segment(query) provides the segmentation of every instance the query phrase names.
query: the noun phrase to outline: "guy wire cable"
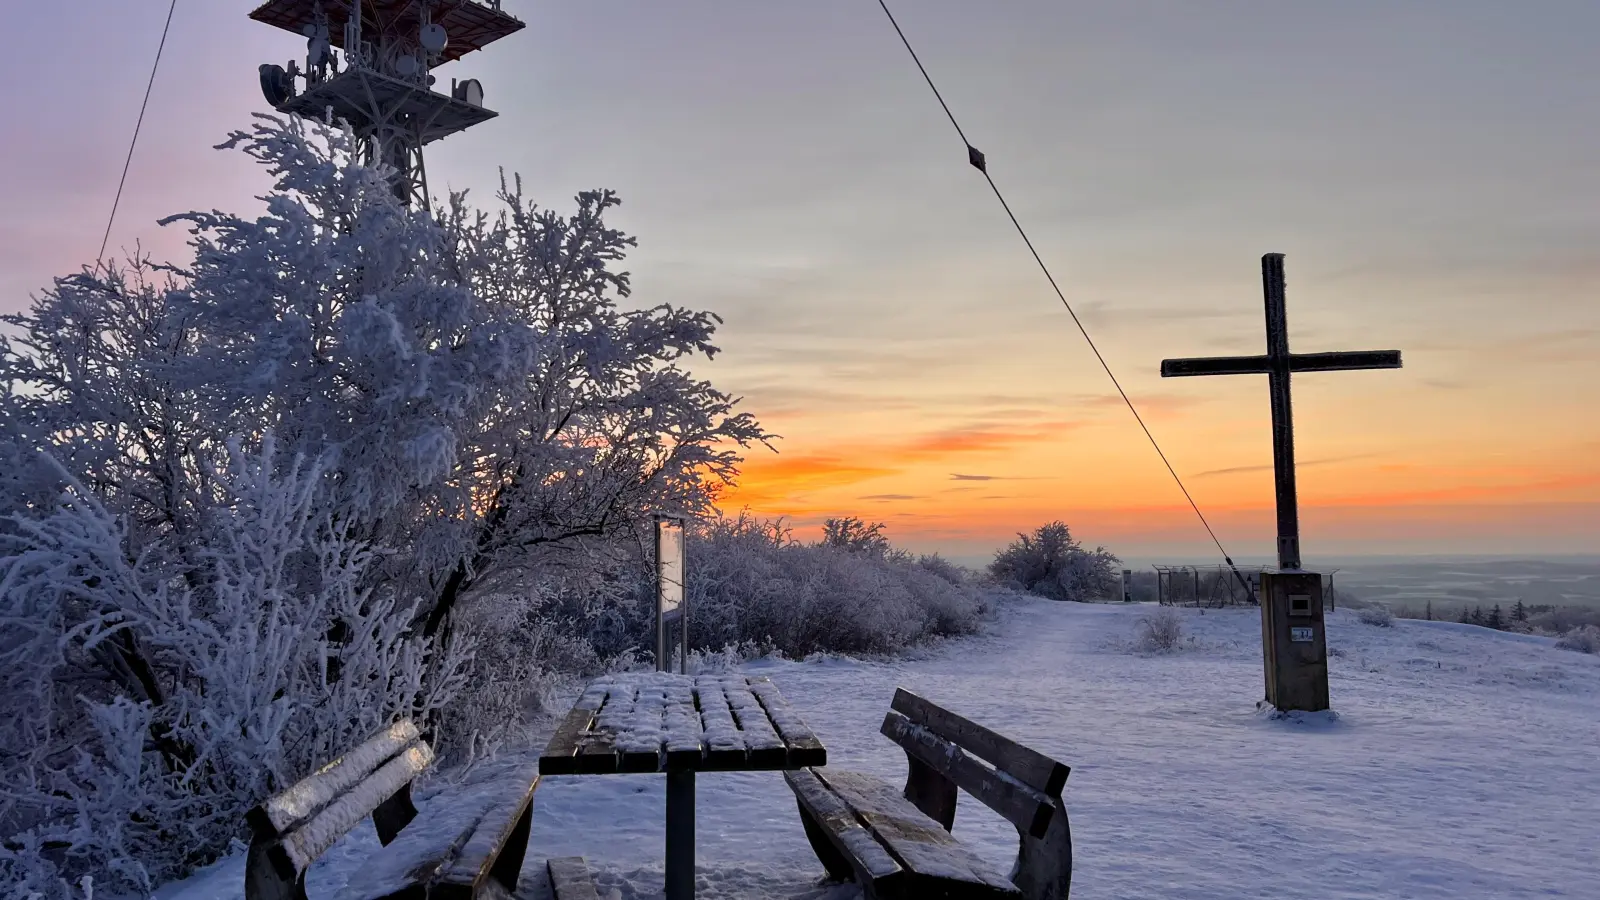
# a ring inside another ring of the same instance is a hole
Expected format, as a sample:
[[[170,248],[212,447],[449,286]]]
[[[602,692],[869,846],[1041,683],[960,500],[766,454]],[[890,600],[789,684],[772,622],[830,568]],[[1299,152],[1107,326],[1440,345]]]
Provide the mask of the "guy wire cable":
[[[165,23],[136,123],[132,138],[100,248],[97,258],[97,264],[103,260],[116,214],[125,185],[133,156],[165,44],[170,28],[177,0],[171,0]]]
[[[1235,576],[1250,595],[1254,595],[1190,493],[1074,310],[999,188],[987,170],[984,154],[972,145],[884,0],[878,0],[879,4],[960,138],[966,147],[969,163],[981,173],[1056,294],[1133,416]]]

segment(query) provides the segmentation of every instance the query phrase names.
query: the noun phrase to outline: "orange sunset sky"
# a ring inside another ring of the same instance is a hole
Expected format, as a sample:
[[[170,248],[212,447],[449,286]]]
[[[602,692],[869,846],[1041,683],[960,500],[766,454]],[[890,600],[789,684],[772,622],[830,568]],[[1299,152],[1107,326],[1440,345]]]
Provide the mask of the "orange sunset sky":
[[[1600,3],[1541,2],[1537,18],[1488,0],[1281,5],[1140,0],[1112,3],[930,1],[897,5],[902,24],[1066,293],[1229,550],[1243,560],[1273,553],[1269,416],[1264,376],[1159,379],[1161,358],[1264,352],[1259,256],[1287,253],[1289,327],[1294,350],[1402,349],[1405,369],[1296,376],[1294,393],[1306,559],[1369,554],[1600,554],[1600,116]],[[1080,539],[1140,560],[1214,558],[1214,549],[991,195],[875,4],[844,0],[781,4],[611,2],[560,5],[504,0],[530,28],[440,74],[481,79],[497,120],[428,148],[429,179],[489,203],[499,166],[523,174],[530,193],[561,210],[577,190],[612,186],[625,198],[616,223],[638,236],[632,304],[686,303],[724,316],[717,360],[694,365],[780,435],[776,453],[757,448],[724,506],[789,518],[803,537],[832,514],[884,521],[897,543],[976,560],[1019,531],[1061,517]],[[94,257],[166,5],[100,1],[28,6],[12,33],[73,35],[73,52],[29,40],[0,62],[7,84],[52,85],[53,103],[18,89],[1,97],[0,309],[22,309],[29,293]],[[268,182],[244,157],[210,148],[261,106],[255,66],[303,53],[300,39],[247,20],[250,2],[180,3],[111,244],[182,259],[182,235],[154,225],[156,217],[190,208],[247,210]]]

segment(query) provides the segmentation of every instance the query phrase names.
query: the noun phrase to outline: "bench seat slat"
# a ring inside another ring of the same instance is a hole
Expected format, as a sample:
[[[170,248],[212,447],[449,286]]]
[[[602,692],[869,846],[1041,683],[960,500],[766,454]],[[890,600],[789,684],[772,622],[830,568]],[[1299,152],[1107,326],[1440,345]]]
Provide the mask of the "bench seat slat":
[[[914,874],[924,890],[937,890],[935,883],[954,883],[966,886],[971,897],[1017,897],[1021,892],[1005,876],[977,857],[935,822],[882,782],[870,776],[852,772],[814,769],[815,773],[906,869]]]
[[[913,723],[899,712],[889,711],[880,730],[897,743],[907,752],[932,768],[1007,819],[1022,832],[1036,838],[1044,836],[1054,812],[1054,807],[1050,797],[1005,774],[988,769],[957,746],[926,729]]]
[[[784,776],[799,801],[811,814],[837,848],[850,860],[853,867],[873,881],[879,881],[901,873],[903,869],[870,832],[859,823],[844,802],[809,769],[785,771]]]
[[[476,825],[484,815],[487,797],[477,802],[458,802],[437,810],[430,808],[402,830],[393,843],[372,853],[349,879],[336,900],[388,900],[426,892],[426,886],[435,881],[470,838]]]
[[[437,879],[440,884],[466,885],[476,888],[484,883],[498,858],[506,851],[515,830],[531,805],[540,781],[536,763],[520,770],[510,778],[496,782],[495,800],[483,813],[466,843]]]
[[[948,710],[942,708],[902,688],[897,689],[890,707],[912,722],[963,748],[1019,781],[1051,797],[1059,797],[1070,773],[1069,767]]]
[[[509,846],[518,824],[529,807],[540,780],[536,765],[525,767],[505,777],[497,777],[471,789],[441,797],[403,831],[392,844],[373,853],[349,881],[337,900],[395,900],[423,895],[440,899],[477,896],[490,880],[490,875],[502,853],[520,856],[524,849]]]

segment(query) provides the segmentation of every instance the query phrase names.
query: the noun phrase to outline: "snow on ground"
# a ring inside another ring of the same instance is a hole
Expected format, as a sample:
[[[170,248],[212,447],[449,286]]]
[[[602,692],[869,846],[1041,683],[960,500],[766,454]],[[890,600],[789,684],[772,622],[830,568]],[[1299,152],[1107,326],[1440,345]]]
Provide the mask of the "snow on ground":
[[[1085,605],[1023,599],[1009,604],[992,634],[945,644],[914,659],[883,663],[835,659],[800,663],[761,659],[743,668],[770,676],[828,747],[830,764],[903,780],[905,755],[877,731],[895,687],[903,686],[1065,762],[1074,769],[1065,792],[1075,845],[1073,898],[1593,898],[1600,865],[1600,658],[1555,649],[1552,641],[1448,623],[1397,620],[1393,629],[1364,625],[1343,609],[1328,617],[1335,719],[1296,723],[1257,714],[1262,678],[1256,610],[1180,610],[1192,642],[1175,654],[1150,656],[1128,650],[1145,606]],[[521,900],[544,898],[543,861],[550,856],[581,855],[597,870],[602,895],[621,900],[661,898],[665,780],[659,775],[548,777],[539,789]],[[699,897],[852,900],[853,887],[820,884],[822,870],[805,840],[791,795],[778,773],[717,773],[698,776]],[[954,832],[1004,870],[1015,854],[1015,830],[964,794]],[[344,841],[307,879],[313,898],[331,897],[375,840],[368,825]],[[236,856],[157,895],[163,900],[241,897],[242,861]]]

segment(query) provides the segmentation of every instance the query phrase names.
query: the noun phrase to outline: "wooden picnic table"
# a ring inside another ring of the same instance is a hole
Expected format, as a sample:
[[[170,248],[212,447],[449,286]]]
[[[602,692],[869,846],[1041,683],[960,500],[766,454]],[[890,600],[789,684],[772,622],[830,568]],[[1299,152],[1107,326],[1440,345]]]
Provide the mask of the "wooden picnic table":
[[[630,673],[602,677],[589,685],[556,732],[538,763],[541,775],[665,773],[667,777],[666,810],[666,900],[691,900],[694,888],[694,827],[695,773],[702,771],[794,770],[826,764],[826,749],[766,677],[725,674],[690,676],[667,673]]]

